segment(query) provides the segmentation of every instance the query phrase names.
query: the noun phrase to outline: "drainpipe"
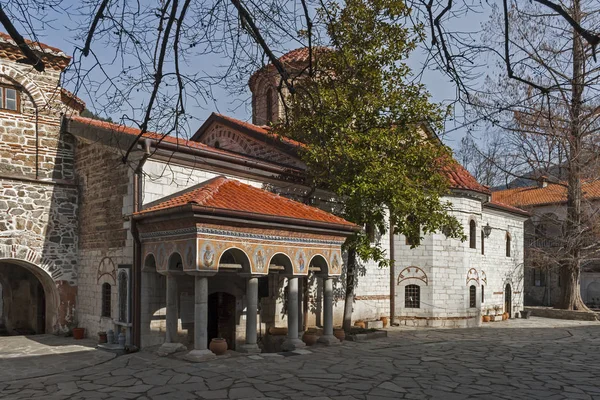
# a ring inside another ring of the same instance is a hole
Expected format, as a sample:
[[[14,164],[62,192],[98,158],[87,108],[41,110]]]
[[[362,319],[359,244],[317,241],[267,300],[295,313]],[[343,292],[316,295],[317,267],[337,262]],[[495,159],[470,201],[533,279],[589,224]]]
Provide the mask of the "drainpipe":
[[[140,349],[141,343],[141,325],[140,321],[141,313],[141,271],[142,265],[141,254],[141,244],[137,227],[136,220],[132,217],[130,221],[131,227],[131,232],[134,239],[133,250],[133,279],[132,283],[133,299],[133,308],[132,329],[133,345]],[[134,171],[133,182],[133,213],[140,211],[141,205],[141,183],[143,176],[143,166],[151,154],[150,150],[151,144],[151,139],[144,139],[143,146],[144,153],[137,166]]]
[[[395,253],[394,238],[394,234],[393,223],[390,215],[389,231],[390,263],[390,322],[390,326],[396,326],[395,319]]]

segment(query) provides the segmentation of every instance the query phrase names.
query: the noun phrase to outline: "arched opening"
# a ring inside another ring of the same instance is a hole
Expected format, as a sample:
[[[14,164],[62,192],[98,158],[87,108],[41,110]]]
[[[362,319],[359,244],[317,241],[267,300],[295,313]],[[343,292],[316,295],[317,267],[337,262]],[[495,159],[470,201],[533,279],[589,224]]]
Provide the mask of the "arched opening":
[[[50,276],[36,266],[20,260],[1,260],[0,265],[0,283],[2,287],[2,311],[0,311],[0,330],[3,322],[4,329],[8,335],[22,335],[52,333],[57,322],[59,298],[55,283]]]
[[[506,284],[505,289],[505,304],[504,306],[505,310],[504,311],[509,313],[509,317],[512,317],[512,293],[511,286],[510,284]]]
[[[171,271],[176,271],[183,272],[183,264],[181,255],[177,252],[173,252],[169,257],[168,264],[168,270]]]
[[[476,223],[474,220],[470,220],[469,225],[469,238],[470,248],[476,249]]]
[[[166,277],[158,273],[156,269],[156,261],[153,254],[148,254],[145,259],[142,271],[142,277],[141,322],[141,343],[142,347],[147,347],[163,343],[164,339],[164,332],[166,328]]]
[[[319,255],[314,255],[316,256],[313,256],[309,263],[309,269],[310,271],[314,271],[316,274],[321,275],[327,276],[329,273],[329,266],[326,260],[323,256]]]
[[[293,274],[293,266],[290,257],[285,254],[281,253],[277,253],[271,258],[268,264],[270,271],[276,271],[282,274],[290,275]]]
[[[506,257],[510,257],[511,255],[511,237],[509,233],[507,231],[506,236]]]
[[[472,308],[476,308],[477,306],[476,302],[477,298],[476,291],[476,287],[475,285],[471,285],[469,288],[469,307]]]
[[[219,260],[219,272],[230,271],[247,273],[251,273],[250,262],[249,258],[245,252],[237,248],[231,248],[223,252]]]
[[[236,297],[226,292],[216,292],[208,295],[208,323],[207,327],[208,337],[208,344],[214,338],[225,338],[229,349],[235,349],[236,335]]]

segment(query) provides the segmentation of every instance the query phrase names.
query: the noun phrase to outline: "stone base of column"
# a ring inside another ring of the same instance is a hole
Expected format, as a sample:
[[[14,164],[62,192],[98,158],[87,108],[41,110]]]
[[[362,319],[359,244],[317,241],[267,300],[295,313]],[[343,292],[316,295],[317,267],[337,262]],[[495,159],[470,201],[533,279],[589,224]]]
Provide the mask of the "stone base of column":
[[[257,344],[245,344],[240,346],[239,345],[238,351],[244,353],[254,354],[258,354],[262,352],[262,351]]]
[[[318,343],[324,344],[329,346],[332,345],[340,345],[341,343],[339,339],[332,335],[324,335],[320,337],[319,336]]]
[[[211,351],[207,349],[205,350],[192,350],[182,358],[186,359],[185,360],[192,362],[201,362],[215,359],[216,355]]]
[[[291,351],[299,349],[306,347],[306,345],[302,340],[295,338],[297,339],[287,339],[282,343],[281,348],[284,351]]]
[[[180,343],[172,343],[164,342],[157,351],[156,354],[161,357],[170,355],[171,354],[187,350],[186,346]]]

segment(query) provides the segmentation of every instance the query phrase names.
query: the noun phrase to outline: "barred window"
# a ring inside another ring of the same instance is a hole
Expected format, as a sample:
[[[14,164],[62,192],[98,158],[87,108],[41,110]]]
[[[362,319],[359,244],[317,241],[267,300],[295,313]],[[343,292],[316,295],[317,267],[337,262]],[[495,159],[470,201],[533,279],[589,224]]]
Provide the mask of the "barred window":
[[[469,303],[470,301],[469,307],[472,308],[476,308],[476,287],[473,285],[471,285],[469,289]]]
[[[405,308],[420,308],[420,286],[416,285],[407,285],[405,288]]]
[[[476,222],[473,220],[471,220],[469,224],[470,230],[469,228],[470,242],[470,248],[476,249]]]
[[[111,316],[111,285],[108,283],[104,283],[102,286],[102,303],[101,316],[110,318]]]

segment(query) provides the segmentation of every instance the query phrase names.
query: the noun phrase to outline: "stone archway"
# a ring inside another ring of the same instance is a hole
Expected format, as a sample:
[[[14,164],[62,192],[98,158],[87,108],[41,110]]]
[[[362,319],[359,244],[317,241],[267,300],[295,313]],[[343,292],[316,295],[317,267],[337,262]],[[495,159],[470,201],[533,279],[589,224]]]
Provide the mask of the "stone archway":
[[[52,333],[57,330],[60,318],[59,308],[61,304],[59,292],[56,284],[48,274],[39,267],[26,261],[14,259],[0,259],[0,282],[2,282],[3,290],[4,322],[9,333]],[[65,303],[66,308],[70,306]]]

